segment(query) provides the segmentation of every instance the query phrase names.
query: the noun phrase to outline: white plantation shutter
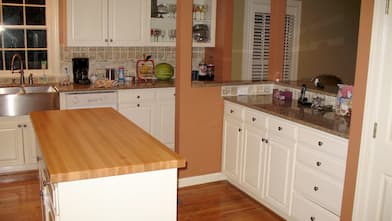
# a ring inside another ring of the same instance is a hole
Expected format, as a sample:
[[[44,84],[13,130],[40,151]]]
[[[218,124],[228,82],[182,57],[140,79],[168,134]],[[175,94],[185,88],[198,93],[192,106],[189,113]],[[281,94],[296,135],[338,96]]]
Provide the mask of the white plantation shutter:
[[[246,0],[244,28],[244,50],[242,70],[242,79],[247,80],[267,80],[268,78],[270,51],[270,29],[271,27],[270,0]],[[287,14],[285,20],[284,53],[283,79],[280,80],[295,80],[297,75],[298,52],[297,48],[299,43],[298,39],[301,7],[301,1],[289,0],[287,6]]]
[[[294,37],[295,23],[295,16],[293,15],[286,15],[285,20],[285,26],[284,47],[284,55],[283,76],[283,80],[290,80],[290,76],[292,76],[292,72],[294,71],[293,66],[293,47],[294,41],[295,35]]]
[[[254,15],[252,35],[252,40],[251,63],[251,80],[264,80],[268,79],[269,56],[270,46],[270,19],[271,17],[269,13],[256,12]]]

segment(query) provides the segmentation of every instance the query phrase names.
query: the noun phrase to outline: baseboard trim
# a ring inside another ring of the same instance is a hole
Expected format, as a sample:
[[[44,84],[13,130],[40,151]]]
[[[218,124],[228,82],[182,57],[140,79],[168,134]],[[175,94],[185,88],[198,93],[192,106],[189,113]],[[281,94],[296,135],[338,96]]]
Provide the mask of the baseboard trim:
[[[182,178],[179,179],[178,184],[179,188],[196,185],[214,182],[225,180],[227,179],[225,175],[222,173],[210,173],[212,174],[208,174],[197,176]]]

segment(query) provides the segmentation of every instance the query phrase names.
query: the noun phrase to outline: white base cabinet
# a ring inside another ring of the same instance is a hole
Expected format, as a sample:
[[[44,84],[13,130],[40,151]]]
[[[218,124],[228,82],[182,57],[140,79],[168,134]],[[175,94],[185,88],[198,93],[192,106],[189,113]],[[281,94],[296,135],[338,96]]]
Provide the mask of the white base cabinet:
[[[0,148],[0,173],[9,172],[13,172],[25,170],[31,170],[37,168],[36,159],[36,140],[34,130],[31,123],[29,116],[22,116],[18,117],[0,117],[0,141],[1,139]]]
[[[307,220],[314,221],[318,220],[331,221],[339,220],[344,178],[347,149],[347,140],[283,119],[233,103],[225,101],[223,140],[223,150],[222,171],[230,182],[287,220],[303,221]]]
[[[118,111],[130,120],[160,141],[174,151],[175,121],[175,88],[155,88],[151,89],[140,89],[118,90]]]

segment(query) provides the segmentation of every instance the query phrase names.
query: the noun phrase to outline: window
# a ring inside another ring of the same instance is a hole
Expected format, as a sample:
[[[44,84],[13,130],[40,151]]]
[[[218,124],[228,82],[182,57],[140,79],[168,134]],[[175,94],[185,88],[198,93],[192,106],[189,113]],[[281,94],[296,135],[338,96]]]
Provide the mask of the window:
[[[48,59],[47,30],[47,25],[46,18],[47,8],[45,0],[2,0],[1,5],[0,17],[1,21],[0,46],[0,70],[10,70],[10,65],[11,59],[14,54],[19,54],[22,58],[24,62],[23,67],[29,70],[40,69],[42,68],[41,64],[46,63]]]
[[[245,36],[252,36],[250,37],[245,37],[244,48],[248,53],[244,57],[243,73],[244,73],[243,79],[254,80],[268,80],[270,48],[270,23],[271,19],[270,8],[270,1],[268,0],[261,1],[251,0],[247,0],[248,10],[244,13],[247,14],[245,20],[245,24],[248,24],[245,31]],[[300,2],[294,1],[289,1],[285,23],[284,51],[283,80],[295,80],[296,78],[298,50],[296,50],[298,27],[298,18],[300,7]]]

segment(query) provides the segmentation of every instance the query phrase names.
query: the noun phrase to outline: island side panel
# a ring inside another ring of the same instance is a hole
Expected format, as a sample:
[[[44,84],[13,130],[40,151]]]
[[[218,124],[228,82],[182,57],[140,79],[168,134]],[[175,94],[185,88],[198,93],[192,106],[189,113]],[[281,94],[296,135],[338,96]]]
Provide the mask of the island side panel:
[[[100,221],[115,220],[172,221],[176,221],[177,211],[177,168],[115,176],[66,182],[58,183],[59,215],[62,221],[88,220]]]

